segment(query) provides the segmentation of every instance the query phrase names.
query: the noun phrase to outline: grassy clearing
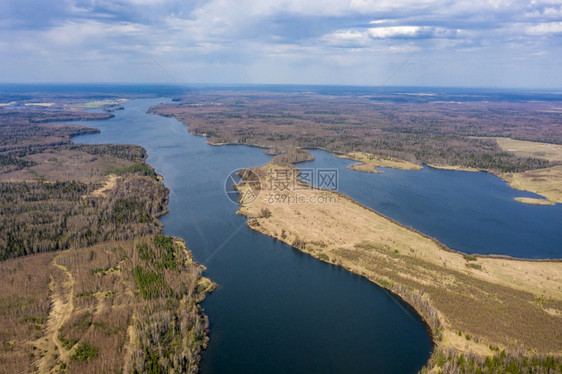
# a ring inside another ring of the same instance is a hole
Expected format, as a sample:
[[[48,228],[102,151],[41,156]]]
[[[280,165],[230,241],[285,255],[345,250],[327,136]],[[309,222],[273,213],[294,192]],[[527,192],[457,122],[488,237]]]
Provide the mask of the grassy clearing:
[[[253,229],[276,238],[321,260],[339,265],[397,293],[420,313],[432,329],[438,349],[446,349],[463,353],[471,352],[481,358],[495,354],[490,346],[511,350],[524,350],[529,354],[562,354],[562,261],[529,261],[481,256],[469,256],[449,250],[437,241],[402,226],[338,193],[301,187],[297,192],[307,201],[326,201],[330,203],[289,204],[285,201],[268,199],[270,191],[262,190],[257,201],[240,207],[240,212],[248,217],[248,225]],[[266,168],[260,168],[257,173],[267,173]],[[270,214],[262,215],[266,209]]]
[[[376,169],[379,167],[385,167],[406,170],[418,170],[423,169],[421,165],[416,164],[406,161],[390,157],[383,157],[368,153],[362,152],[351,152],[343,155],[337,157],[345,158],[360,162],[359,164],[350,165],[349,168],[358,171],[376,173],[382,172]]]
[[[512,188],[534,192],[546,198],[552,202],[562,203],[562,165],[559,165],[549,168],[528,171],[520,173],[509,173],[501,174],[500,176],[509,183]]]
[[[535,158],[544,159],[550,161],[562,163],[562,145],[528,141],[516,140],[508,138],[499,137],[491,139],[495,139],[502,150],[512,153],[519,157],[526,158]]]

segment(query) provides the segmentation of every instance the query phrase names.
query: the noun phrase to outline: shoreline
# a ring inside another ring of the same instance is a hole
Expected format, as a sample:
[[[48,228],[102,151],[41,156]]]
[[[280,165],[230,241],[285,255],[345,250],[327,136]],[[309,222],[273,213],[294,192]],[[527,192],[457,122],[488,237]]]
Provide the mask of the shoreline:
[[[558,184],[562,183],[562,165],[559,165],[544,169],[533,169],[518,173],[514,173],[519,180],[519,184],[512,180],[513,173],[495,172],[493,170],[481,169],[451,165],[444,165],[426,164],[427,166],[438,169],[447,170],[477,172],[487,172],[505,181],[512,189],[534,193],[553,203],[558,203],[562,204],[562,190],[546,192],[543,191],[543,186],[534,186],[534,182],[532,177],[525,177],[524,173],[546,171],[552,169],[560,168],[560,170],[556,170],[557,175],[547,177],[553,178],[554,185],[560,180]],[[256,147],[264,149],[271,149],[271,147],[262,145],[247,143],[236,143],[213,141],[209,135],[205,133],[198,134],[191,131],[191,126],[175,115],[168,113],[160,113],[153,105],[147,112],[153,114],[175,118],[186,127],[188,132],[193,135],[205,137],[208,144],[215,146],[228,145],[243,145]],[[414,170],[424,167],[404,160],[389,158],[394,160],[393,164],[399,169]],[[349,153],[342,153],[335,151],[328,150],[323,147],[294,147],[297,149],[316,149],[323,150],[330,153],[336,157],[349,159],[362,162],[349,156]],[[375,167],[366,163],[348,166],[350,169],[363,172],[369,172],[378,173]],[[525,199],[521,203],[532,204],[536,204]],[[384,157],[372,154],[371,155],[380,160]],[[391,165],[377,165],[385,167],[395,167]],[[356,152],[360,153],[369,154],[364,152]],[[545,187],[552,189],[552,186]]]
[[[525,172],[517,173],[503,173],[482,169],[449,165],[422,164],[422,165],[413,164],[407,161],[394,159],[385,165],[385,160],[382,160],[375,155],[364,153],[363,154],[374,158],[373,162],[369,162],[362,157],[355,157],[351,154],[338,154],[333,152],[327,151],[339,158],[347,159],[359,162],[359,164],[352,164],[347,167],[355,171],[378,174],[383,172],[376,169],[379,167],[385,167],[403,170],[421,170],[424,165],[431,168],[443,170],[474,172],[484,172],[495,176],[507,183],[509,187],[514,190],[534,193],[543,198],[517,197],[513,199],[522,203],[536,205],[554,205],[558,203],[562,203],[562,197],[557,194],[542,191],[540,186],[520,185],[517,183],[530,184],[531,182],[524,179],[525,173],[539,173],[559,169],[555,166],[550,168],[529,170]]]
[[[195,304],[198,309],[197,313],[200,319],[204,321],[206,325],[199,352],[194,357],[194,362],[198,367],[202,358],[202,354],[206,349],[210,338],[208,317],[201,305],[205,298],[219,286],[209,278],[203,275],[206,267],[193,260],[193,252],[189,250],[186,242],[183,238],[175,236],[169,236],[172,240],[175,246],[178,246],[183,254],[186,258],[186,264],[196,267],[200,272],[196,284],[205,289],[198,291],[194,300]],[[155,172],[156,176],[156,182],[162,186],[166,190],[166,194],[163,207],[161,211],[154,214],[155,221],[161,232],[154,235],[164,235],[163,230],[164,226],[160,220],[161,217],[169,213],[170,188],[164,182],[165,176]],[[147,161],[149,154],[147,150],[140,145],[135,144],[135,146],[142,148],[147,156],[143,162],[155,171],[153,166]],[[128,334],[130,338],[137,333],[135,325],[133,324],[128,327]],[[81,135],[70,136],[70,143],[78,145],[82,143],[74,142],[74,138]],[[109,120],[115,117],[113,113],[103,120]],[[97,135],[102,131],[96,127],[82,126],[98,130]],[[103,245],[109,241],[104,241],[94,245]],[[125,357],[125,363],[130,358],[128,354]],[[114,185],[110,189],[115,188],[118,177]],[[133,315],[133,320],[136,320],[136,315]],[[129,350],[129,346],[127,346],[127,351]],[[102,145],[107,143],[99,143]]]
[[[266,229],[259,223],[268,218],[259,218],[259,214],[247,214],[242,212],[242,205],[237,214],[247,215],[247,225],[253,230],[282,241],[296,250],[310,255],[324,262],[339,266],[376,284],[391,293],[393,297],[398,297],[415,310],[429,330],[434,346],[434,355],[446,356],[447,362],[455,362],[458,354],[472,352],[481,358],[480,365],[484,365],[483,357],[497,356],[500,348],[508,350],[508,356],[511,357],[509,351],[514,349],[513,345],[498,343],[488,340],[483,342],[468,329],[455,331],[440,324],[444,317],[443,313],[435,309],[428,299],[427,292],[421,291],[401,283],[394,283],[384,276],[371,275],[348,263],[343,262],[336,258],[325,257],[324,253],[306,248],[306,244],[311,244],[310,240],[303,242],[304,248],[296,244],[292,237],[282,237],[279,232]],[[396,226],[420,236],[446,250],[440,251],[463,259],[461,272],[476,271],[483,268],[480,262],[509,262],[508,269],[514,268],[513,273],[523,273],[518,264],[548,267],[553,266],[559,266],[561,260],[545,259],[525,259],[499,255],[468,255],[451,249],[440,243],[435,239],[387,218],[372,209],[360,206],[366,209]],[[544,351],[533,348],[527,353],[532,357],[545,357],[540,355],[556,353],[557,357],[562,353],[562,348]],[[553,313],[552,318],[560,314],[560,310],[552,309],[547,305],[543,308],[542,299],[545,295],[535,297],[536,302],[546,314]],[[515,293],[526,293],[525,283],[515,282],[509,289]],[[211,142],[208,136],[192,133],[189,125],[180,120],[190,134],[207,137],[207,144],[218,146],[224,143]],[[432,356],[423,370],[438,368],[434,357]],[[240,145],[253,146],[264,149],[269,148],[257,145],[236,143],[228,145]],[[475,279],[477,285],[487,281],[485,276]],[[327,150],[321,147],[314,148],[329,152],[337,158],[338,154]],[[532,302],[525,307],[537,310],[536,306]],[[497,289],[506,289],[506,286],[498,286]],[[530,295],[540,293],[535,289]],[[451,271],[444,266],[446,274]],[[515,355],[520,354],[516,347]],[[474,292],[478,292],[478,288],[474,288]],[[497,316],[501,322],[501,314]],[[556,297],[557,302],[562,298]]]
[[[458,318],[446,301],[438,300],[441,292],[448,294],[452,299],[458,298],[459,303],[485,297],[467,291],[484,286],[489,288],[495,300],[482,299],[483,307],[476,314],[486,315],[486,308],[501,304],[513,296],[520,298],[525,294],[556,300],[555,305],[562,300],[562,294],[555,287],[560,285],[560,279],[544,287],[539,279],[530,280],[530,285],[518,282],[520,272],[548,273],[550,279],[561,271],[561,259],[525,259],[499,255],[468,255],[451,249],[431,237],[391,219],[368,207],[363,206],[343,193],[309,188],[307,193],[320,193],[338,197],[338,209],[326,207],[310,207],[306,210],[297,206],[290,207],[265,204],[261,198],[250,204],[241,204],[238,213],[247,216],[247,224],[251,229],[281,241],[298,250],[322,261],[336,265],[365,278],[397,296],[413,308],[430,329],[436,352],[452,349],[456,352],[465,354],[472,352],[480,357],[492,356],[496,352],[489,347],[502,347],[513,350],[526,340],[506,326],[490,333],[486,333],[485,318],[476,323],[483,326],[465,325],[470,319],[469,314]],[[542,338],[534,334],[528,347],[537,354],[562,354],[562,345],[552,342],[543,347],[539,342]],[[523,307],[540,314],[551,323],[559,318],[560,312],[559,307],[539,307],[532,303]],[[379,228],[392,244],[384,249],[374,238],[360,226],[369,221],[368,228]],[[515,326],[520,323],[516,314],[508,310],[493,316],[502,319],[501,314],[511,318]],[[455,285],[463,284],[459,291],[462,295],[455,295],[455,290],[449,290],[451,279]],[[347,231],[364,240],[344,238]],[[321,231],[323,227],[332,228],[329,236]],[[315,222],[321,227],[320,232],[314,226]],[[473,308],[478,308],[480,304],[476,302]],[[497,339],[492,338],[499,331]]]
[[[352,152],[345,154],[336,154],[329,152],[336,157],[359,162],[355,164],[349,165],[348,168],[357,171],[378,174],[384,172],[377,169],[380,167],[392,168],[402,170],[421,170],[423,166],[406,161],[390,157],[384,157],[364,152]]]

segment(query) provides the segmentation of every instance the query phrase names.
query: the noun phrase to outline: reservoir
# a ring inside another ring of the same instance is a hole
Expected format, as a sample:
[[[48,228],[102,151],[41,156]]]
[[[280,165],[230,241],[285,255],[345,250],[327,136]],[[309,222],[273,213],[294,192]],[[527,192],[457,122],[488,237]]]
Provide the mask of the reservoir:
[[[527,204],[514,200],[515,197],[541,197],[532,193],[513,189],[504,181],[490,173],[443,170],[425,166],[423,170],[414,171],[380,168],[381,174],[358,172],[348,168],[354,161],[338,158],[323,150],[312,150],[314,161],[299,163],[299,168],[316,168],[337,169],[338,190],[362,204],[371,208],[384,215],[434,238],[452,249],[466,253],[509,255],[513,257],[537,259],[541,258],[562,259],[562,203],[553,206]]]
[[[202,356],[201,373],[415,373],[426,363],[432,351],[431,338],[422,320],[410,307],[380,287],[335,266],[324,263],[247,228],[246,218],[235,214],[238,208],[224,193],[224,183],[229,174],[236,169],[261,165],[270,159],[261,149],[243,146],[209,146],[204,138],[190,135],[185,126],[174,119],[147,114],[148,107],[167,100],[161,99],[143,99],[129,102],[111,120],[82,122],[83,125],[99,128],[101,133],[74,138],[77,143],[124,143],[137,144],[145,148],[149,155],[148,161],[163,178],[170,191],[169,213],[161,218],[165,233],[183,238],[197,261],[207,267],[205,274],[218,284],[218,289],[208,296],[202,305],[210,320],[210,344]]]

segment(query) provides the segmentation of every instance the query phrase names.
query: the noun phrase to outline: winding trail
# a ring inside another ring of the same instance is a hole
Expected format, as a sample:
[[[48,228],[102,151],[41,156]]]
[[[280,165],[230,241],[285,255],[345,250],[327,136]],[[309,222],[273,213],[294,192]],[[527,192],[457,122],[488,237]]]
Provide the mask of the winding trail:
[[[74,295],[74,286],[75,282],[71,273],[66,267],[58,263],[57,259],[61,256],[59,255],[52,260],[52,265],[63,272],[66,279],[58,283],[53,275],[49,286],[51,291],[51,307],[47,321],[47,326],[45,334],[35,342],[36,346],[44,352],[38,363],[39,372],[54,372],[55,366],[55,357],[58,356],[62,361],[67,361],[71,351],[66,350],[62,345],[58,338],[59,330],[70,317],[74,309],[74,305],[73,301]]]

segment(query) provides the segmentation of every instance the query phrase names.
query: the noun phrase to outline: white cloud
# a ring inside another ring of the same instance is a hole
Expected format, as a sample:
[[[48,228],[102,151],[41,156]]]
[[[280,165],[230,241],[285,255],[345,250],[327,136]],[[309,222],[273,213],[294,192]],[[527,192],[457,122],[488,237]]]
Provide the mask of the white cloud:
[[[323,76],[329,84],[337,74],[342,81],[350,74],[341,74],[346,68],[364,66],[360,72],[377,76],[376,68],[391,71],[408,55],[417,54],[413,61],[433,61],[449,56],[470,55],[474,77],[488,65],[487,58],[495,56],[494,62],[505,77],[513,67],[506,65],[502,68],[503,61],[523,59],[521,66],[548,66],[552,76],[562,76],[560,41],[562,30],[562,0],[399,0],[72,0],[61,0],[48,4],[38,0],[1,0],[0,5],[0,46],[3,63],[12,67],[10,74],[0,69],[0,81],[31,77],[20,66],[29,66],[31,60],[54,61],[51,73],[56,76],[53,71],[69,69],[77,58],[96,60],[96,69],[101,72],[105,66],[117,76],[142,76],[133,71],[146,60],[145,72],[154,65],[147,53],[154,54],[166,67],[171,66],[177,74],[192,69],[185,79],[243,81],[265,81],[268,73],[272,76],[294,77],[294,82],[305,81],[317,65],[322,67],[314,75],[318,81]],[[466,60],[455,56],[457,65],[466,64]],[[373,67],[372,60],[384,61]],[[84,80],[90,79],[88,72],[84,71]],[[455,75],[452,69],[447,76]]]
[[[558,34],[562,34],[562,22],[550,22],[546,23],[540,23],[536,25],[527,27],[526,32],[531,35],[541,35]]]
[[[374,38],[381,38],[404,37],[413,37],[421,34],[422,28],[418,26],[396,26],[392,27],[384,27],[372,28],[367,31],[369,35]]]
[[[365,46],[369,44],[370,40],[367,33],[355,30],[338,30],[338,31],[328,34],[322,37],[323,42],[329,45],[343,47],[360,47]]]
[[[76,22],[72,21],[52,28],[45,35],[47,40],[59,45],[77,45],[85,43],[92,44],[97,44],[100,42],[106,42],[105,38],[120,38],[124,41],[128,36],[139,35],[148,29],[144,25],[129,23],[131,22],[108,23],[95,21]]]

